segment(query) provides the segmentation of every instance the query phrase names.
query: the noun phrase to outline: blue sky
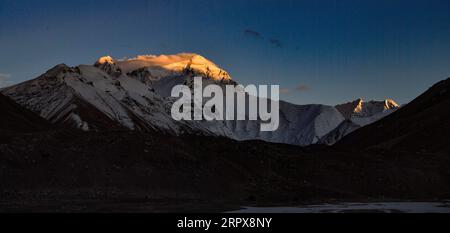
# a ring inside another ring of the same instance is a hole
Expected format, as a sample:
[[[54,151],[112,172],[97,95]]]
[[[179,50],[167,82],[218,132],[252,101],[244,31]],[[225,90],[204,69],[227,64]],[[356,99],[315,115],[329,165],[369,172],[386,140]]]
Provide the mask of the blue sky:
[[[380,0],[375,1],[345,0],[276,1],[262,0],[188,0],[110,1],[96,0],[49,1],[0,0],[0,78],[0,82],[16,83],[33,78],[59,63],[73,65],[94,63],[97,58],[104,55],[110,55],[116,58],[131,57],[142,54],[170,54],[182,52],[195,52],[207,57],[229,72],[236,81],[243,84],[279,84],[284,91],[282,99],[301,104],[311,103],[336,104],[362,97],[369,99],[393,98],[401,104],[411,100],[436,82],[450,76],[450,1],[436,0],[422,1]]]

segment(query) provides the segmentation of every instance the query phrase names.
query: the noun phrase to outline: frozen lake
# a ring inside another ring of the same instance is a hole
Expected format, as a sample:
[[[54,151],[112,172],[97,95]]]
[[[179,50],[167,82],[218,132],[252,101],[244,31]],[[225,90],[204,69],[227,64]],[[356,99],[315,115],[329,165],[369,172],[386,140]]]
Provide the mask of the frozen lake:
[[[229,212],[230,213],[450,213],[450,202],[382,202],[378,203],[349,203],[333,204],[313,205],[309,205],[294,207],[243,207],[243,209]]]

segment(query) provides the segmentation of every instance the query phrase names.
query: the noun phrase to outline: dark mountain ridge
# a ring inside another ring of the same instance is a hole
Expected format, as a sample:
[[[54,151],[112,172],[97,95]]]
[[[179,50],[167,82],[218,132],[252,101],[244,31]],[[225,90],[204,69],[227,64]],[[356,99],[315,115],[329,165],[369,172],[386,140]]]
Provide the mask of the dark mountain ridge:
[[[51,129],[51,124],[44,119],[40,117],[36,114],[22,107],[9,98],[0,93],[0,107],[1,111],[0,116],[0,131],[28,132],[47,130]]]
[[[386,150],[406,151],[418,153],[450,153],[450,77],[434,85],[424,93],[405,106],[388,116],[379,121],[355,131],[341,140],[335,147],[340,149],[361,150],[367,149]]]

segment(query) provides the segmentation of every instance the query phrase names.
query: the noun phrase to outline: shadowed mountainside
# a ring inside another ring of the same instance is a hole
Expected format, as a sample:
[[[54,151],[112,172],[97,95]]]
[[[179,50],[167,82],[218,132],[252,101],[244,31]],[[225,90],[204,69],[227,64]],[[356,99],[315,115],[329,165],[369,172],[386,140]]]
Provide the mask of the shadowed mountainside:
[[[365,149],[405,151],[417,153],[444,153],[448,155],[450,151],[450,78],[439,82],[410,103],[388,116],[377,122],[357,130],[341,140],[335,147],[342,149],[360,150]]]
[[[40,117],[36,114],[22,107],[18,104],[4,95],[0,94],[0,107],[1,111],[0,116],[0,131],[4,130],[5,131],[26,132],[30,132],[43,130],[47,130],[51,128],[50,124],[44,119]]]
[[[83,132],[79,130],[58,130],[31,133],[3,132],[1,136],[9,140],[0,144],[0,212],[19,211],[61,211],[65,212],[104,211],[184,212],[189,211],[220,211],[244,205],[292,205],[304,203],[320,203],[334,201],[401,200],[441,200],[450,198],[450,160],[448,154],[449,79],[439,83],[405,107],[381,121],[358,130],[336,146],[332,147],[313,146],[303,147],[257,141],[236,141],[228,138],[189,135],[174,136],[157,133],[133,131]]]
[[[450,193],[449,156],[394,153],[375,153],[341,152],[324,148],[307,148],[256,141],[239,142],[225,138],[193,136],[181,137],[125,131],[121,132],[77,132],[55,131],[51,132],[11,136],[13,141],[0,147],[1,180],[0,187],[0,210],[7,211],[39,210],[44,211],[164,211],[220,210],[219,206],[228,206],[253,205],[293,204],[342,200],[360,201],[377,200],[445,199]],[[98,209],[102,204],[108,203],[106,207]],[[182,206],[192,204],[187,210]],[[142,203],[133,208],[133,203]]]

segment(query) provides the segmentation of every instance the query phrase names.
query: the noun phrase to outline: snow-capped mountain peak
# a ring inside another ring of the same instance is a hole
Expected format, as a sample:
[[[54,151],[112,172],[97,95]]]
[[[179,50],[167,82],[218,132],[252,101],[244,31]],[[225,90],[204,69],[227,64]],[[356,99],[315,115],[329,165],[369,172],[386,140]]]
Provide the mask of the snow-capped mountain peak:
[[[334,106],[341,112],[341,113],[346,119],[350,119],[353,114],[362,111],[362,108],[364,100],[361,98],[358,99],[354,101],[339,105]]]
[[[175,121],[169,113],[174,100],[170,96],[171,90],[175,85],[188,84],[194,76],[203,76],[204,83],[236,84],[226,71],[204,57],[194,53],[184,53],[174,55],[144,55],[129,59],[115,59],[110,56],[101,57],[94,65],[81,65],[73,68],[62,64],[53,68],[38,78],[3,89],[2,93],[8,96],[21,105],[37,113],[54,124],[72,127],[88,131],[118,130],[161,131],[174,135],[187,134],[195,134],[223,136],[238,140],[262,140],[270,142],[304,145],[319,143],[333,131],[332,139],[324,142],[331,143],[343,137],[348,131],[374,121],[388,113],[387,109],[397,106],[391,99],[380,103],[360,100],[340,106],[312,105],[297,105],[280,101],[280,125],[277,131],[269,132],[260,132],[261,121]],[[342,130],[334,130],[341,125]],[[346,119],[352,121],[342,124]]]
[[[116,60],[108,56],[100,58],[97,63],[102,64],[108,63],[109,64],[115,64],[125,73],[129,74],[136,71],[146,72],[154,79],[158,79],[162,77],[192,73],[192,75],[197,75],[209,78],[215,81],[230,81],[231,79],[230,75],[211,61],[200,55],[192,53],[182,53],[174,55],[142,55],[132,58],[117,59]]]
[[[387,99],[383,101],[369,101],[367,102],[362,98],[357,99],[357,100],[336,106],[336,107],[346,119],[350,119],[355,116],[364,117],[370,117],[377,114],[387,111],[395,110],[401,107],[392,99]]]
[[[366,102],[362,101],[359,101],[356,111],[354,112],[354,116],[359,117],[373,117],[383,113],[384,117],[386,112],[391,112],[397,110],[400,106],[391,99],[386,99],[388,100],[380,101],[370,101]]]
[[[321,139],[321,143],[328,144],[333,144],[335,143],[346,135],[361,127],[375,122],[381,119],[399,109],[400,107],[395,101],[391,99],[387,99],[383,101],[369,101],[367,102],[362,98],[357,99],[357,100],[343,104],[337,105],[335,107],[344,117],[346,120],[339,126],[337,128]]]
[[[115,63],[114,59],[110,56],[102,56],[104,57],[100,57],[94,65],[96,67],[115,77],[118,77],[122,75],[122,69]]]
[[[104,56],[99,58],[95,64],[98,65],[102,65],[106,63],[109,64],[115,64],[114,60],[111,56],[107,55],[109,56]]]
[[[388,110],[386,109],[391,109],[400,108],[400,105],[395,102],[394,100],[390,99],[386,99],[385,102],[385,109]]]

